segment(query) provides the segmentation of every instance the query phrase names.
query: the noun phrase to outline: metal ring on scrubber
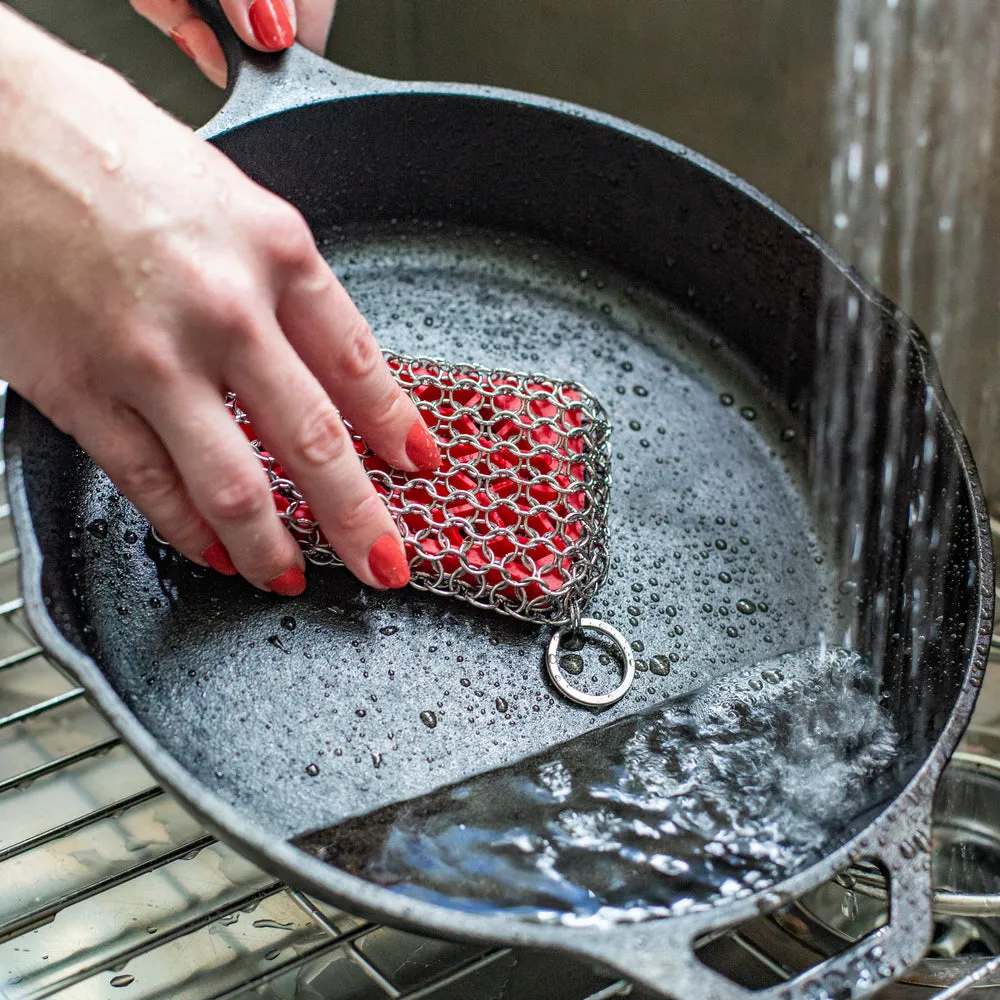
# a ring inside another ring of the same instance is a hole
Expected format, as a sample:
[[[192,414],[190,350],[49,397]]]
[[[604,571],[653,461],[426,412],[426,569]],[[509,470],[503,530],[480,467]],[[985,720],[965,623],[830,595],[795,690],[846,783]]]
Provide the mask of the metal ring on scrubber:
[[[635,660],[630,646],[625,636],[611,625],[597,619],[582,618],[577,626],[559,630],[552,635],[546,651],[546,666],[549,677],[560,693],[575,703],[590,707],[607,707],[620,701],[631,687],[635,676]],[[624,668],[622,682],[613,690],[605,694],[592,694],[581,691],[570,685],[560,669],[558,659],[561,645],[566,636],[587,631],[596,632],[610,639],[618,650]]]

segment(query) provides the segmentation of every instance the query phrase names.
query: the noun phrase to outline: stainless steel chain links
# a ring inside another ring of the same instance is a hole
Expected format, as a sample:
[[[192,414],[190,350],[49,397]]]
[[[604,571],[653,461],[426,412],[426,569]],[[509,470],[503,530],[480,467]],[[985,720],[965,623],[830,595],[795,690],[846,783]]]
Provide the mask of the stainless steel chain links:
[[[547,669],[557,689],[576,702],[593,706],[613,704],[623,696],[634,677],[634,661],[627,640],[611,627],[580,616],[609,573],[610,423],[601,403],[581,385],[544,376],[386,354],[386,360],[397,381],[410,394],[442,449],[442,468],[433,474],[400,472],[381,460],[351,428],[356,450],[376,490],[383,496],[405,541],[412,586],[530,622],[564,627],[551,638],[546,658]],[[314,518],[307,501],[258,437],[234,395],[229,395],[226,404],[244,430],[267,473],[277,510],[310,562],[324,566],[343,565]],[[598,631],[617,645],[624,670],[623,682],[610,695],[591,695],[572,688],[558,669],[558,651],[563,637],[582,631]]]

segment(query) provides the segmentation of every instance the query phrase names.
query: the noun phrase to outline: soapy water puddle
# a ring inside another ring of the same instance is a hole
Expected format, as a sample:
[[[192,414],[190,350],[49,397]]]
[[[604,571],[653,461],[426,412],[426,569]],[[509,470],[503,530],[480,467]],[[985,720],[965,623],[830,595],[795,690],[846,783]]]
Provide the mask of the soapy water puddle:
[[[298,838],[296,844],[328,863],[403,894],[466,911],[503,913],[543,921],[614,923],[680,914],[765,890],[819,859],[892,792],[899,739],[889,715],[877,705],[873,673],[857,653],[837,648],[813,648],[784,655],[732,673],[696,691],[658,705],[509,766]]]

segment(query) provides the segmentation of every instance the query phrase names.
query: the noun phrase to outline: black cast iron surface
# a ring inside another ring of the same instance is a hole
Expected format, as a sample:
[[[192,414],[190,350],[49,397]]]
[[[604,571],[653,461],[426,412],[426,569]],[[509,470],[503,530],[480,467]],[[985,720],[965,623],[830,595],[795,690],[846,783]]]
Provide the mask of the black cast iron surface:
[[[210,134],[244,169],[304,211],[334,266],[388,348],[552,373],[583,381],[607,406],[614,422],[613,572],[590,613],[613,621],[634,639],[647,666],[626,700],[600,716],[560,701],[542,680],[540,631],[417,593],[370,593],[343,572],[313,572],[304,597],[285,602],[207,574],[156,548],[139,518],[74,446],[24,402],[10,399],[6,435],[12,503],[24,551],[25,605],[42,642],[77,675],[154,772],[220,834],[290,881],[364,912],[443,933],[576,950],[671,995],[731,996],[737,988],[696,963],[688,946],[700,934],[779,903],[823,879],[857,853],[879,856],[894,876],[892,925],[861,949],[822,967],[860,996],[919,956],[930,929],[926,836],[931,793],[942,763],[970,714],[990,632],[992,579],[988,526],[973,466],[943,395],[936,394],[940,476],[953,515],[948,560],[938,584],[946,593],[944,621],[913,679],[904,671],[905,649],[890,647],[884,701],[909,748],[890,792],[898,801],[878,817],[860,817],[827,856],[766,895],[673,919],[606,931],[512,922],[405,899],[317,861],[287,844],[285,839],[508,763],[753,662],[809,643],[836,619],[836,581],[829,578],[800,484],[813,381],[813,337],[824,268],[839,268],[811,235],[740,182],[664,140],[595,114],[538,99],[471,88],[389,84],[343,73],[297,49],[281,61],[244,65],[234,98]],[[872,293],[862,288],[866,320],[910,339],[909,388],[913,408],[938,379],[921,340]],[[904,495],[894,516],[902,533],[908,504]],[[886,572],[873,546],[870,576]],[[872,583],[860,580],[861,603],[872,598]]]

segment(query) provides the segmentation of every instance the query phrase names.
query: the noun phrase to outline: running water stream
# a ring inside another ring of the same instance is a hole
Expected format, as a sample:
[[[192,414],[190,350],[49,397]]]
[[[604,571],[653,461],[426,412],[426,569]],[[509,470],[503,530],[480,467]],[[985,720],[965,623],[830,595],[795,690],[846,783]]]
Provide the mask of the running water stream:
[[[836,24],[835,84],[831,111],[833,152],[825,229],[838,252],[922,326],[941,364],[946,388],[952,371],[961,385],[956,400],[959,410],[997,427],[1000,403],[987,377],[971,393],[958,372],[974,338],[972,305],[981,279],[980,265],[988,174],[992,162],[997,80],[1000,67],[1000,6],[988,0],[840,0]],[[923,421],[914,420],[907,368],[918,360],[908,340],[890,338],[875,308],[852,286],[830,273],[818,334],[822,362],[818,365],[812,478],[819,505],[826,505],[844,578],[855,578],[873,546],[886,551],[883,561],[907,559],[906,626],[915,671],[935,595],[928,590],[948,523],[929,524],[933,493],[947,492],[950,484],[933,482],[938,430],[931,417],[936,403],[932,390],[923,401]],[[866,624],[856,612],[837,639],[851,645],[869,632],[875,669],[881,670],[888,634],[888,610],[898,595],[885,594]],[[908,504],[906,553],[889,551],[899,505]],[[878,398],[886,368],[891,374],[890,398]],[[1000,373],[1000,346],[994,356]]]
[[[839,254],[901,307],[924,331],[940,366],[944,384],[973,443],[990,454],[1000,422],[1000,340],[995,329],[983,329],[975,307],[995,279],[982,268],[988,184],[993,161],[1000,46],[1000,5],[988,0],[839,0],[836,23],[835,84],[831,111],[833,151],[824,229]],[[831,272],[825,286],[825,306],[820,319],[812,472],[818,506],[826,509],[842,579],[857,580],[862,567],[877,566],[878,592],[872,601],[854,605],[834,641],[869,649],[874,671],[889,684],[893,659],[901,711],[920,732],[931,707],[918,679],[922,655],[934,644],[947,601],[948,583],[943,574],[956,485],[943,477],[937,461],[940,429],[934,388],[916,394],[910,371],[922,363],[919,349],[904,338],[893,339],[876,303],[867,302],[856,287]],[[986,476],[988,493],[998,487]],[[883,392],[887,374],[892,390]]]

